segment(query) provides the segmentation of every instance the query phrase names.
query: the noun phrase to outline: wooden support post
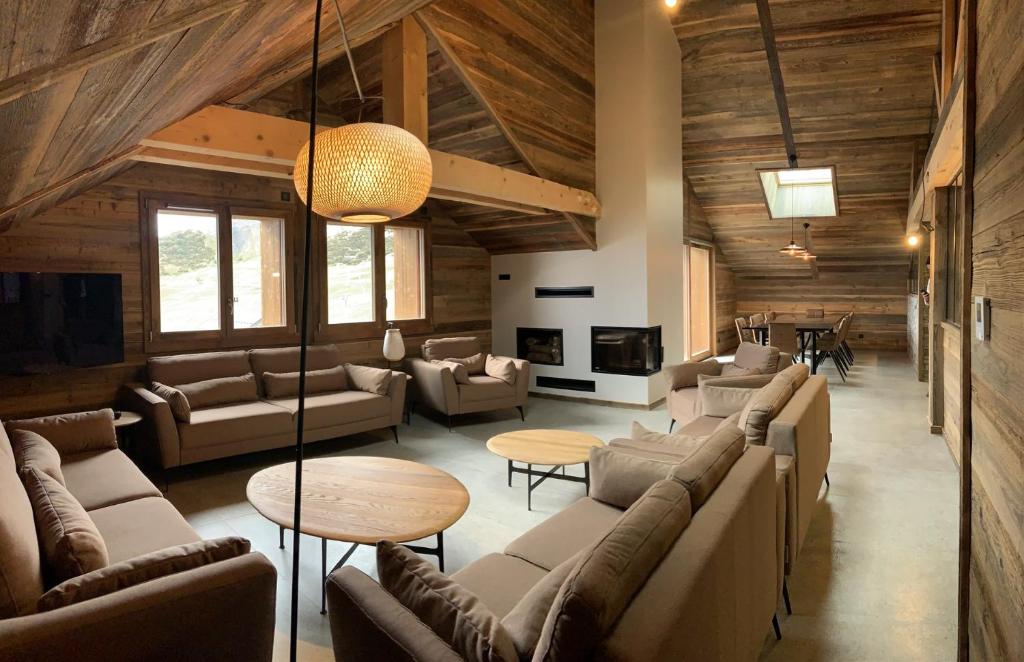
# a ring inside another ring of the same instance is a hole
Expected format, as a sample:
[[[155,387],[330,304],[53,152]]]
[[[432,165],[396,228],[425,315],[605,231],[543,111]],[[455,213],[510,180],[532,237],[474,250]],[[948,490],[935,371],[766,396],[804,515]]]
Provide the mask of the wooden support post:
[[[959,21],[957,19],[957,0],[942,0],[941,49],[941,84],[943,100],[945,98],[952,86],[956,52],[956,40]]]
[[[402,127],[427,144],[428,136],[427,67],[426,37],[422,29],[413,17],[407,16],[400,21],[398,25],[384,35],[382,64],[383,82],[383,123]]]

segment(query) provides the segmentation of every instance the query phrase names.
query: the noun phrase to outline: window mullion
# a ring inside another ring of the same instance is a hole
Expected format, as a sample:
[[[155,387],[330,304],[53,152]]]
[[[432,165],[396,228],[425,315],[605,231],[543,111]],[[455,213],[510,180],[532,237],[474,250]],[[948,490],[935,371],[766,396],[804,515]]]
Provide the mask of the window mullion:
[[[230,207],[224,205],[217,207],[218,219],[218,261],[219,287],[221,303],[221,325],[220,334],[223,339],[229,337],[233,334],[234,324],[233,299],[234,301],[232,262],[233,258],[232,249],[231,218]]]

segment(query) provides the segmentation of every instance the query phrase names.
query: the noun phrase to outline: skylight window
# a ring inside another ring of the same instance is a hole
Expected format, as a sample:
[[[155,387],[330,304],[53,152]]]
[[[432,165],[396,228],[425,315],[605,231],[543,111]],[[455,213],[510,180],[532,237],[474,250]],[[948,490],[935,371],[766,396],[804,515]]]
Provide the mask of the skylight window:
[[[803,168],[758,170],[758,174],[771,219],[821,217],[833,217],[837,215],[838,205],[835,184],[835,168],[831,167]]]

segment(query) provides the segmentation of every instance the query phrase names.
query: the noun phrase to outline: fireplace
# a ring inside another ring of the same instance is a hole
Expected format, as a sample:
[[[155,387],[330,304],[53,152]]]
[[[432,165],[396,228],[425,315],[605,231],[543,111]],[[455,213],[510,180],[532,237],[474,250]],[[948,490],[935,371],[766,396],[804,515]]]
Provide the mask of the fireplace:
[[[661,368],[663,353],[661,342],[661,326],[647,328],[627,327],[591,327],[591,341],[592,371],[600,373],[645,376],[658,372]]]
[[[543,328],[517,328],[517,357],[526,360],[534,364],[564,366],[563,345],[563,329]]]

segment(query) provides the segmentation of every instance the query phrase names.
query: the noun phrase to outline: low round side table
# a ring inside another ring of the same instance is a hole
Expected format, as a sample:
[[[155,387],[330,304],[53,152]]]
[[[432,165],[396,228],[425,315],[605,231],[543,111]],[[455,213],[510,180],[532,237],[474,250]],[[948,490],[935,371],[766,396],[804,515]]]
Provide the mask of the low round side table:
[[[132,433],[134,426],[143,420],[140,414],[130,411],[119,411],[115,413],[114,426],[118,440],[118,444],[126,454],[130,454],[133,450],[134,442]]]
[[[589,454],[591,448],[604,446],[604,442],[593,435],[574,431],[537,429],[509,432],[495,436],[488,440],[487,449],[508,460],[508,484],[511,488],[512,473],[527,474],[528,486],[528,510],[532,510],[532,491],[548,478],[584,483],[589,494]],[[583,464],[584,477],[565,475],[565,465]],[[533,470],[533,465],[552,466],[548,471]],[[526,469],[515,466],[515,462],[528,465]],[[533,482],[533,477],[539,478]],[[560,468],[562,473],[557,473]]]
[[[468,508],[470,497],[462,483],[442,470],[415,462],[393,458],[354,456],[310,459],[303,462],[301,533],[321,538],[323,583],[321,613],[326,614],[327,540],[352,543],[331,571],[344,565],[359,545],[374,545],[382,539],[402,543],[436,535],[437,547],[406,546],[413,552],[438,556],[440,570],[444,571],[443,531],[458,521]],[[295,463],[286,463],[261,470],[248,481],[246,497],[256,510],[280,527],[280,547],[284,549],[284,529],[294,529],[294,487]]]

